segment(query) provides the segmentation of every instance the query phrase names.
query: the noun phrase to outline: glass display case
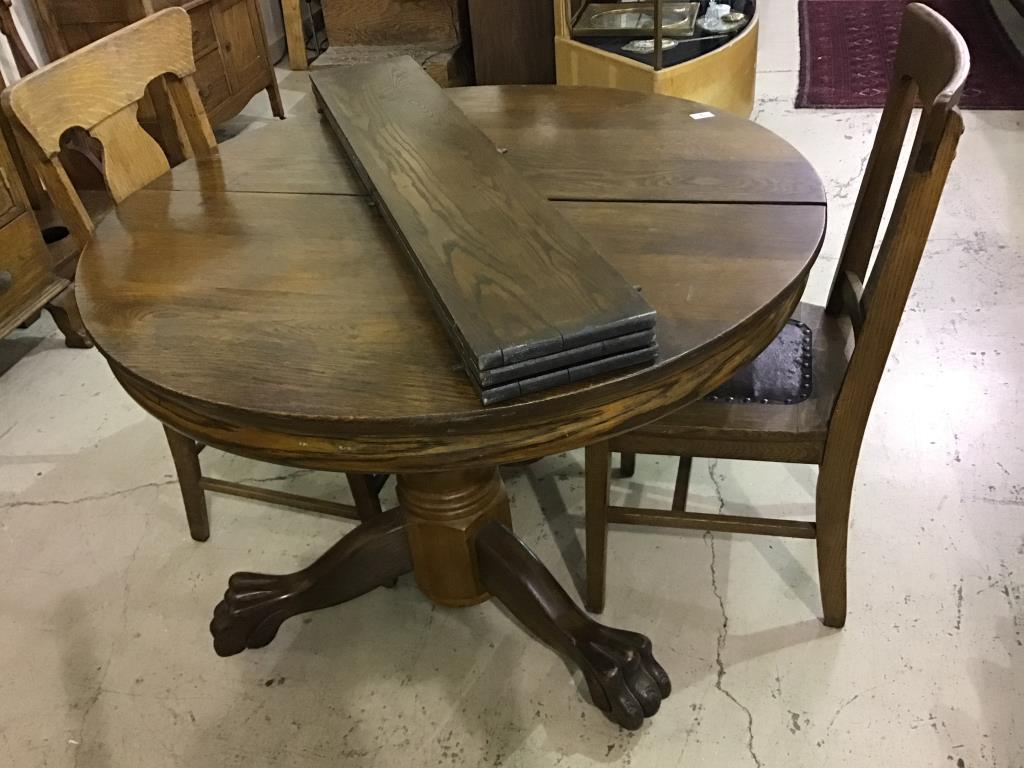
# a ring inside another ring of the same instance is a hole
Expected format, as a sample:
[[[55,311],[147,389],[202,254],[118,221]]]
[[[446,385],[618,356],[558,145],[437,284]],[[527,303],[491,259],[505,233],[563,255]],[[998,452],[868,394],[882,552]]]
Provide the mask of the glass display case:
[[[580,42],[660,69],[695,59],[722,47],[744,30],[753,16],[755,0],[736,0],[719,3],[709,0],[697,2],[677,2],[670,0],[602,0],[577,3],[571,23],[571,38]],[[656,31],[654,19],[661,16],[660,35]]]
[[[558,83],[568,85],[596,85],[689,98],[747,117],[753,106],[759,19],[755,0],[554,0],[556,33],[555,46]]]

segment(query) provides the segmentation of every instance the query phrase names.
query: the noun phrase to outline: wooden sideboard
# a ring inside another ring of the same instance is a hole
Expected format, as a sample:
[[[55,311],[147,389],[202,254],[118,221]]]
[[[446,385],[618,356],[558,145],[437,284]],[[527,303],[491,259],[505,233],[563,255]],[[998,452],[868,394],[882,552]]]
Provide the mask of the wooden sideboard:
[[[193,29],[193,48],[197,66],[196,81],[212,124],[216,125],[233,117],[261,90],[267,90],[274,116],[284,117],[278,86],[269,57],[265,30],[258,0],[105,0],[101,2],[83,2],[79,0],[33,0],[47,52],[51,59],[58,58],[131,23],[150,13],[172,6],[181,6],[189,12]],[[178,135],[166,96],[158,86],[152,86],[146,101],[140,106],[140,122],[161,141],[172,160],[180,159],[175,151]]]
[[[81,323],[70,281],[57,275],[54,270],[54,258],[43,237],[2,132],[0,132],[0,339],[23,323],[32,321],[43,308],[49,310],[66,339],[68,346],[79,347],[91,346],[92,342]]]

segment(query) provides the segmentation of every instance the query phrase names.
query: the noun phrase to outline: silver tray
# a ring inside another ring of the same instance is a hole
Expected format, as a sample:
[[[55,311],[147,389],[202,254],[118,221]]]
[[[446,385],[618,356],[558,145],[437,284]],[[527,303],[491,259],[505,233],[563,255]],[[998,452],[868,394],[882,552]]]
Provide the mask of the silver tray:
[[[654,5],[649,2],[635,3],[592,3],[585,7],[573,28],[573,36],[652,37],[654,30]],[[693,35],[699,7],[699,2],[664,2],[662,9],[662,32],[665,37],[689,37]]]

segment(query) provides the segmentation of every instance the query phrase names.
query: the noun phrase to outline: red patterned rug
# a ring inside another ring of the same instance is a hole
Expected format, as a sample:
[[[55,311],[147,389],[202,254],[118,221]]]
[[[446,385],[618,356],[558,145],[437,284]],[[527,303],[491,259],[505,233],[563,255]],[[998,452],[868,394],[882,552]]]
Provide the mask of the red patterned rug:
[[[896,48],[902,10],[909,0],[800,0],[801,54],[800,81],[796,107],[815,108],[867,108],[884,106],[891,63]],[[971,70],[961,102],[962,107],[976,109],[1024,109],[1024,59],[998,22],[987,0],[924,0],[926,4],[946,17],[963,34],[971,55]]]

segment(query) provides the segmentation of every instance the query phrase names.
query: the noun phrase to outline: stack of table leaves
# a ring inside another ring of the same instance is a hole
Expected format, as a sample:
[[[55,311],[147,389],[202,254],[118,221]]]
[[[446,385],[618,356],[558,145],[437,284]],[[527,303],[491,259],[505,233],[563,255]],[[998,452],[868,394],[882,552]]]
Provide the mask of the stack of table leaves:
[[[653,360],[657,354],[654,310],[534,188],[519,176],[489,139],[474,126],[412,59],[406,57],[375,64],[330,69],[312,74],[314,91],[327,118],[396,238],[407,253],[485,405]]]

